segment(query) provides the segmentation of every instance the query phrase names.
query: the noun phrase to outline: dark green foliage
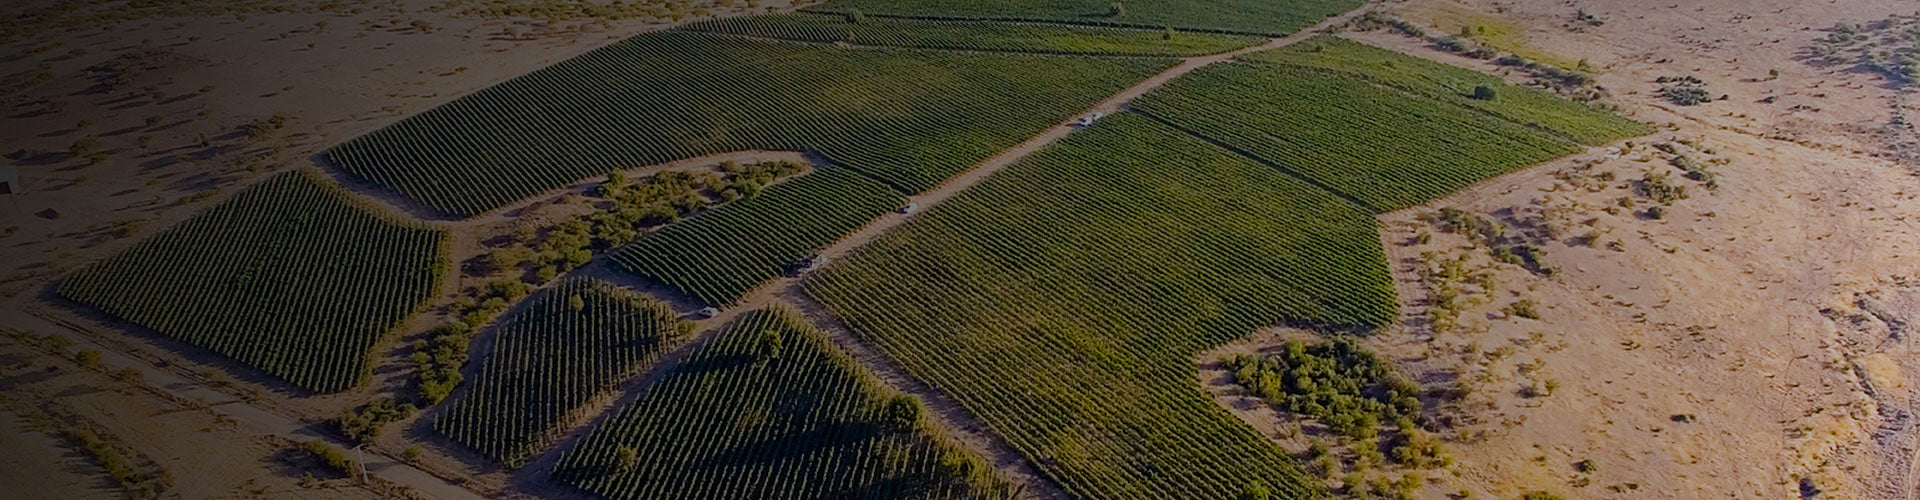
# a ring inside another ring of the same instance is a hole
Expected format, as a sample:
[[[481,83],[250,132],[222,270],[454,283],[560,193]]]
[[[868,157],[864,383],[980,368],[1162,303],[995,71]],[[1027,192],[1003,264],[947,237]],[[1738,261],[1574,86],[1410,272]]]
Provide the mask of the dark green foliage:
[[[1398,373],[1390,364],[1381,360],[1350,337],[1338,337],[1328,341],[1311,344],[1295,340],[1286,343],[1281,353],[1270,356],[1243,355],[1229,360],[1228,365],[1234,372],[1236,382],[1263,399],[1285,407],[1295,413],[1312,416],[1337,434],[1356,441],[1369,442],[1377,437],[1381,423],[1420,416],[1419,386]]]
[[[1541,89],[1507,84],[1498,77],[1459,67],[1418,58],[1339,37],[1318,37],[1278,50],[1253,53],[1240,58],[1250,62],[1305,67],[1354,75],[1382,85],[1491,114],[1518,124],[1549,129],[1585,144],[1601,144],[1654,132],[1650,126],[1595,107],[1562,98]],[[1496,96],[1490,99],[1477,96],[1482,85]],[[1515,58],[1502,63],[1526,64],[1525,59]]]
[[[1578,151],[1578,145],[1568,140],[1484,113],[1476,113],[1455,103],[1394,90],[1348,74],[1299,67],[1252,64],[1222,64],[1200,68],[1133,102],[1133,108],[1247,153],[1378,211],[1390,211],[1445,195],[1482,179]]]
[[[274,176],[117,255],[88,266],[60,281],[58,294],[174,338],[231,357],[302,388],[318,392],[339,392],[359,383],[369,372],[369,350],[433,295],[445,266],[442,253],[443,232],[390,222],[358,207],[336,187],[320,183],[308,170]]]
[[[465,365],[472,327],[464,322],[454,322],[437,327],[431,332],[429,340],[416,342],[411,359],[414,363],[416,376],[415,387],[419,400],[426,405],[436,404],[445,399],[463,379],[461,371]]]
[[[525,309],[503,320],[469,393],[433,421],[434,430],[499,461],[515,467],[555,437],[553,431],[570,413],[650,365],[675,339],[676,314],[666,304],[598,280],[569,280],[530,299]]]
[[[906,430],[918,429],[924,412],[924,405],[918,398],[905,394],[898,394],[887,401],[885,411],[886,419],[899,429]]]
[[[1128,0],[1123,3],[1098,0],[1034,1],[1028,0],[832,0],[808,10],[824,12],[847,12],[858,8],[868,13],[921,18],[1047,21],[1078,24],[1127,26],[1148,28],[1171,26],[1181,29],[1204,30],[1277,36],[1289,34],[1361,5],[1359,0]]]
[[[1476,85],[1473,89],[1471,96],[1473,99],[1485,101],[1493,100],[1496,97],[1495,92],[1490,86],[1484,85]]]
[[[1193,355],[1280,320],[1342,328],[1373,328],[1391,321],[1397,309],[1373,218],[1331,194],[1134,113],[1120,113],[1079,131],[932,208],[807,279],[805,289],[860,337],[979,416],[1072,494],[1085,498],[1232,498],[1253,481],[1271,485],[1279,497],[1293,498],[1319,491],[1284,452],[1220,408],[1194,384]]]
[[[904,191],[921,191],[1084,110],[1094,102],[1172,65],[1173,59],[1099,58],[920,50],[850,50],[684,31],[646,33],[485,89],[332,148],[325,155],[346,169],[446,213],[473,215],[616,168],[650,165],[725,152],[760,149],[815,152],[838,164],[870,175]]]
[[[773,186],[751,199],[744,199],[650,233],[611,254],[620,268],[667,284],[708,304],[719,306],[731,304],[759,284],[790,271],[809,256],[876,217],[905,203],[900,194],[848,170],[824,168]]]
[[[899,427],[898,402],[911,397],[890,394],[795,311],[776,308],[744,314],[693,353],[674,372],[651,387],[645,395],[584,436],[578,446],[561,457],[552,475],[556,480],[608,498],[897,499],[1008,498],[1011,488],[978,458],[918,426]],[[760,358],[769,330],[783,340],[778,359]]]
[[[354,475],[358,466],[338,448],[320,439],[306,441],[300,448],[338,474],[348,476]]]
[[[1710,93],[1705,87],[1705,82],[1695,76],[1671,77],[1662,76],[1655,82],[1661,84],[1660,95],[1675,104],[1686,106],[1698,105],[1712,100]]]
[[[1668,205],[1687,197],[1686,186],[1673,182],[1668,172],[1658,172],[1650,171],[1635,185],[1635,189],[1640,195],[1648,198],[1661,205]]]
[[[819,43],[848,43],[853,45],[1064,54],[1160,56],[1193,56],[1223,52],[1262,43],[1261,37],[1202,33],[1185,33],[1175,37],[1175,28],[1167,27],[1158,30],[1041,24],[887,18],[853,21],[844,16],[821,14],[792,14],[726,18],[690,24],[681,29],[687,30]]]
[[[412,416],[416,409],[411,405],[389,398],[381,398],[359,408],[345,411],[333,421],[338,431],[350,441],[363,443],[372,441],[386,424],[396,422]]]
[[[608,248],[628,244],[644,232],[729,203],[758,196],[776,182],[803,173],[807,166],[782,160],[742,165],[730,162],[721,164],[716,172],[698,172],[666,171],[631,181],[618,171],[609,174],[609,180],[600,186],[598,195],[612,202],[609,207],[588,217],[587,222],[562,224],[555,230],[564,237],[557,239],[552,233],[542,240],[533,267],[552,266],[569,269],[580,264],[572,261],[558,262],[559,257],[591,247]]]

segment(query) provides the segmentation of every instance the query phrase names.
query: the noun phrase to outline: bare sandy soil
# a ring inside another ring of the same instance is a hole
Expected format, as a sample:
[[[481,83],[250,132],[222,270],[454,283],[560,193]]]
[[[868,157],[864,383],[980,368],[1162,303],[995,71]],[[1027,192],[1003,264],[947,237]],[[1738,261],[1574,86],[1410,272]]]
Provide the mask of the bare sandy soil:
[[[0,481],[11,498],[125,498],[120,484],[106,474],[87,450],[69,439],[53,437],[75,429],[93,432],[119,450],[140,472],[168,478],[160,498],[407,498],[402,490],[383,485],[371,488],[323,467],[307,456],[289,451],[292,440],[256,433],[200,405],[164,396],[166,392],[143,381],[111,376],[112,364],[86,369],[69,356],[56,356],[48,345],[29,345],[9,337],[0,339],[0,348],[6,353],[0,371],[0,387],[6,395],[5,434],[8,467],[0,472]]]
[[[628,36],[697,18],[790,8],[782,1],[627,2],[611,13],[569,11],[551,16],[483,11],[494,6],[607,6],[607,2],[501,2],[418,0],[372,5],[297,0],[183,1],[148,11],[103,3],[41,13],[47,22],[0,25],[9,35],[0,46],[0,96],[8,106],[0,118],[0,150],[18,170],[21,194],[0,195],[0,309],[16,320],[27,310],[77,326],[92,340],[219,391],[293,421],[323,420],[402,384],[405,342],[436,323],[426,314],[392,342],[372,384],[339,395],[308,395],[219,356],[173,342],[139,328],[45,302],[48,282],[73,269],[120,250],[275,172],[311,165],[319,150],[473,91]],[[76,395],[9,388],[5,396],[22,402],[81,401],[114,415],[145,415],[139,399],[111,390]],[[484,236],[512,229],[508,216],[457,221],[418,217],[451,230],[459,259],[478,256]],[[549,221],[583,212],[584,205],[558,192],[518,208],[515,217]],[[205,425],[162,419],[108,423],[154,434],[150,446],[166,447],[166,436],[181,440]],[[378,191],[356,189],[370,202],[401,218],[423,215],[405,205],[384,205]],[[262,441],[209,435],[194,445],[215,446]],[[8,16],[55,3],[27,1],[0,8]],[[220,451],[255,455],[266,450],[228,445]],[[256,475],[236,466],[232,479]],[[471,284],[450,279],[448,291]],[[669,164],[649,170],[701,167]],[[397,456],[405,441],[385,452]]]
[[[1508,498],[1539,489],[1572,498],[1916,498],[1913,388],[1920,380],[1909,322],[1920,302],[1914,283],[1920,184],[1908,167],[1876,156],[1883,144],[1867,133],[1890,121],[1906,91],[1867,71],[1807,64],[1800,51],[1836,22],[1866,22],[1915,7],[1891,1],[1573,2],[1521,0],[1393,3],[1395,15],[1453,34],[1463,25],[1484,42],[1540,60],[1587,61],[1625,113],[1661,127],[1658,133],[1504,176],[1441,200],[1380,217],[1405,310],[1402,322],[1368,341],[1431,387],[1469,387],[1470,395],[1442,409],[1455,463],[1449,472],[1428,474],[1427,497]],[[1420,219],[1442,207],[1460,207],[1524,232],[1545,250],[1550,275],[1496,262],[1486,248]],[[1421,271],[1424,262],[1462,256],[1496,277],[1453,328],[1437,332],[1426,318],[1432,286]],[[1414,39],[1381,31],[1347,34],[1354,39],[1497,74],[1506,71],[1488,63],[1439,52]],[[1656,77],[1697,75],[1720,101],[1680,107],[1657,96]],[[1649,172],[1665,172],[1688,190],[1660,219],[1649,216],[1650,200],[1635,191]],[[1277,414],[1248,402],[1204,371],[1201,379],[1244,418],[1278,436],[1289,435]],[[1716,188],[1684,178],[1655,143],[1670,143],[1717,174]],[[1222,351],[1271,348],[1283,334],[1273,333]],[[1522,300],[1536,304],[1537,321],[1512,312]],[[1574,20],[1581,10],[1604,21],[1598,27]]]
[[[122,498],[118,485],[80,451],[67,446],[59,440],[38,429],[22,417],[11,413],[0,413],[0,443],[4,443],[7,453],[0,456],[0,469],[9,472],[0,476],[0,490],[22,500],[102,500]]]
[[[1575,498],[1792,498],[1816,488],[1821,498],[1915,498],[1913,388],[1920,386],[1909,325],[1920,294],[1910,250],[1920,245],[1912,200],[1920,187],[1906,166],[1873,156],[1883,145],[1872,133],[1897,113],[1905,91],[1855,68],[1808,65],[1799,51],[1837,21],[1860,22],[1915,8],[1892,0],[1662,2],[1623,0],[1590,5],[1551,0],[1435,1],[1390,4],[1395,14],[1451,33],[1464,24],[1490,45],[1572,65],[1585,59],[1627,114],[1663,127],[1650,137],[1519,172],[1421,207],[1382,216],[1382,227],[1406,307],[1406,322],[1369,341],[1430,385],[1472,384],[1452,428],[1453,472],[1430,474],[1426,494],[1503,498],[1543,489]],[[411,0],[395,8],[328,12],[324,27],[309,13],[248,12],[120,20],[10,41],[0,59],[7,82],[45,80],[7,93],[0,154],[19,151],[25,190],[0,205],[7,311],[38,298],[49,279],[117,250],[221,198],[189,196],[216,188],[226,192],[278,169],[307,164],[318,150],[459,95],[654,26],[644,20],[547,22],[466,14]],[[309,489],[275,456],[284,442],[226,428],[214,415],[184,409],[150,392],[114,387],[110,376],[70,368],[47,378],[8,371],[8,400],[72,404],[71,411],[125,433],[119,439],[168,466],[185,496],[360,497],[383,494],[329,483]],[[1539,231],[1551,277],[1492,261],[1486,251],[1417,217],[1443,206],[1458,207]],[[1497,275],[1495,288],[1450,331],[1434,332],[1423,319],[1428,289],[1416,267],[1426,253],[1466,257]],[[1719,160],[1717,189],[1687,181],[1689,194],[1659,220],[1617,204],[1650,169],[1677,172],[1649,144],[1683,140],[1690,155]],[[400,384],[405,351],[396,345],[369,387],[333,397],[307,397],[256,379],[236,386],[256,403],[299,418],[322,418]],[[484,235],[505,231],[521,216],[559,218],[587,209],[563,191],[494,216],[434,223],[455,229],[456,258],[480,256]],[[235,366],[138,334],[120,343],[186,373]],[[430,449],[424,468],[455,477],[481,472],[483,489],[510,488],[521,479],[479,467],[455,449]],[[1696,75],[1725,100],[1684,108],[1658,99],[1655,77]],[[1214,366],[1199,379],[1258,428],[1284,435],[1282,416],[1233,395]],[[1407,38],[1375,31],[1349,37],[1499,74],[1499,67],[1437,52]],[[423,440],[417,421],[381,440],[387,451]],[[1294,333],[1275,330],[1221,351],[1243,352],[1270,346]],[[837,255],[899,220],[891,216],[828,251]],[[756,301],[777,302],[792,283],[780,279],[756,293]],[[1521,299],[1538,303],[1538,321],[1505,312]],[[14,367],[37,370],[67,361],[35,354]],[[202,459],[236,472],[198,475]],[[1606,21],[1597,27],[1573,21],[1579,9]],[[425,316],[406,330],[423,332],[435,319]],[[960,411],[944,418],[958,428],[969,422]]]

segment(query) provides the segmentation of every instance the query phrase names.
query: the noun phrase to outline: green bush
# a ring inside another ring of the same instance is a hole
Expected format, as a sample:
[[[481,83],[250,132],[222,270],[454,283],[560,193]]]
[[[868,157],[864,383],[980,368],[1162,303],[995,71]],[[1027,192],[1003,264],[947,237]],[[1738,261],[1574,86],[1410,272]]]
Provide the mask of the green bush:
[[[347,458],[340,449],[320,439],[316,439],[305,442],[302,449],[315,458],[319,460],[329,468],[343,475],[352,475],[356,466],[354,462]]]

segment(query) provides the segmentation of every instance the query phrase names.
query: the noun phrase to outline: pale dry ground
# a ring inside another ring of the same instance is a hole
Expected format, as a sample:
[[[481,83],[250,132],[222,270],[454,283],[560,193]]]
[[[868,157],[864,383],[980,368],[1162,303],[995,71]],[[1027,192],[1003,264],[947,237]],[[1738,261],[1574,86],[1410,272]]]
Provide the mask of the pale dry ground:
[[[133,451],[160,466],[172,481],[160,498],[294,498],[317,499],[409,498],[404,491],[382,483],[370,488],[327,470],[306,456],[286,451],[295,442],[239,423],[205,405],[171,396],[167,390],[145,381],[131,381],[109,376],[107,372],[131,365],[109,356],[100,369],[84,369],[68,357],[55,356],[49,346],[24,344],[10,337],[1,339],[0,390],[5,390],[8,422],[4,439],[9,461],[24,461],[0,471],[0,483],[11,498],[125,498],[118,484],[101,470],[86,451],[70,441],[46,437],[72,427],[95,430],[102,439]],[[45,424],[41,430],[15,416],[21,412],[36,414]]]
[[[1836,21],[1861,22],[1915,10],[1916,5],[1885,1],[1623,1],[1584,3],[1524,1],[1394,3],[1395,14],[1456,33],[1459,24],[1526,27],[1517,34],[1490,39],[1504,48],[1591,64],[1627,114],[1662,127],[1616,158],[1599,149],[1491,180],[1433,203],[1381,216],[1385,242],[1405,309],[1404,321],[1368,341],[1424,382],[1477,381],[1467,404],[1477,421],[1458,428],[1466,440],[1450,444],[1454,472],[1431,473],[1425,497],[1467,492],[1474,498],[1509,498],[1542,489],[1571,498],[1800,498],[1803,476],[1827,498],[1914,499],[1912,387],[1920,381],[1906,320],[1920,303],[1908,278],[1920,270],[1911,254],[1920,246],[1920,183],[1907,168],[1870,155],[1877,143],[1857,132],[1886,122],[1898,94],[1873,75],[1804,65],[1794,55]],[[1483,306],[1466,309],[1458,329],[1433,335],[1421,320],[1426,291],[1414,266],[1424,252],[1472,256],[1474,264],[1497,268],[1498,289]],[[1417,218],[1444,206],[1459,207],[1527,228],[1555,227],[1543,245],[1556,274],[1544,276],[1492,261],[1486,252]],[[1644,218],[1645,198],[1632,210],[1605,211],[1648,171],[1669,171],[1692,195],[1673,204],[1664,220]],[[1693,140],[1696,160],[1721,159],[1718,190],[1685,179],[1649,143]],[[1682,108],[1656,99],[1656,76],[1697,74],[1722,101]],[[1409,38],[1375,31],[1347,35],[1365,42],[1498,74],[1500,67],[1435,51]],[[1258,427],[1279,434],[1278,416],[1219,388],[1224,403]],[[1538,301],[1541,320],[1518,318],[1503,310],[1520,299]],[[1580,7],[1606,20],[1605,26],[1569,28]],[[1266,337],[1226,350],[1268,348],[1279,340]],[[1549,396],[1524,397],[1550,380],[1559,387]],[[1602,234],[1591,248],[1581,240],[1594,228]],[[1575,469],[1582,459],[1597,466],[1586,474]],[[1414,243],[1422,231],[1434,234],[1429,244]]]
[[[149,368],[195,382],[170,389],[236,396],[274,431],[255,436],[213,436],[190,444],[248,452],[277,445],[278,426],[324,419],[401,384],[405,341],[434,324],[426,314],[389,340],[373,383],[343,394],[314,397],[224,358],[168,340],[149,331],[46,302],[48,284],[58,276],[124,248],[183,219],[251,183],[290,168],[304,168],[324,148],[468,93],[631,35],[671,25],[672,21],[647,18],[542,20],[464,14],[459,10],[479,4],[471,1],[408,0],[380,6],[339,7],[315,12],[272,13],[277,7],[312,8],[318,3],[298,0],[263,0],[251,2],[181,2],[185,4],[246,5],[221,14],[118,18],[46,27],[0,44],[0,78],[7,111],[0,115],[0,154],[27,153],[6,160],[17,165],[25,193],[0,200],[0,297],[10,326],[77,325],[87,340],[152,364]],[[477,235],[507,226],[500,219],[476,219],[463,226],[437,217],[417,217],[453,230],[452,242],[460,259],[478,255]],[[790,8],[785,2],[682,2],[708,16]],[[398,218],[421,216],[414,207],[383,205],[391,196],[347,183],[362,198]],[[143,403],[115,391],[88,394],[98,408],[117,412]],[[171,420],[157,419],[127,426],[173,436],[194,435]],[[286,125],[259,138],[247,137],[241,127],[277,114]],[[117,61],[127,70],[113,87],[98,86],[106,73],[89,69]],[[559,219],[584,207],[540,208],[535,200],[529,218]],[[90,143],[99,160],[67,154],[75,143]],[[15,85],[23,76],[43,72],[51,78],[26,87]],[[6,389],[7,397],[31,399],[37,394]],[[36,4],[29,1],[0,8],[2,13]],[[119,8],[88,4],[106,13]],[[667,165],[646,170],[699,167]],[[449,279],[449,292],[462,283]]]
[[[35,428],[23,418],[9,412],[0,412],[0,443],[8,453],[0,454],[0,470],[8,471],[0,476],[0,490],[19,500],[104,500],[122,498],[117,484],[82,452]]]

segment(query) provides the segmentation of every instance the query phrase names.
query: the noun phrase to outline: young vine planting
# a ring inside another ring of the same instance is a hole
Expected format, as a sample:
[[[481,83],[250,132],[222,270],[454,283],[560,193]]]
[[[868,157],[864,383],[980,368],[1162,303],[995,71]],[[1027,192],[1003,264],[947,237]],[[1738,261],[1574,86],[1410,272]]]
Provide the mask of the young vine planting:
[[[1359,202],[1376,211],[1390,211],[1451,193],[1488,177],[1576,152],[1580,146],[1559,136],[1450,103],[1402,92],[1357,77],[1306,69],[1239,63],[1209,66],[1184,76],[1134,102],[1137,110],[1257,158]]]
[[[686,25],[685,30],[819,43],[843,43],[855,45],[967,50],[1119,56],[1192,56],[1224,52],[1261,43],[1263,38],[1252,36],[1084,26],[1054,24],[935,20],[872,17],[860,20],[837,14],[792,14],[727,18]]]
[[[388,221],[353,204],[346,194],[306,170],[273,176],[123,252],[75,272],[59,283],[58,294],[167,336],[225,355],[304,389],[325,393],[349,389],[369,375],[369,351],[386,334],[432,297],[445,270],[442,231]]]
[[[832,0],[810,10],[821,12],[854,13],[945,19],[1022,20],[1161,29],[1165,27],[1275,36],[1282,36],[1312,25],[1326,18],[1362,6],[1361,0],[1065,0],[1043,1],[1020,0]]]
[[[592,431],[560,459],[552,477],[606,498],[900,499],[904,498],[959,499],[1008,497],[1009,485],[979,459],[924,425],[918,400],[890,392],[791,309],[779,308],[744,314],[689,356],[677,370],[653,386],[641,398]]]
[[[1279,50],[1260,52],[1240,57],[1244,61],[1321,69],[1357,76],[1425,97],[1435,98],[1497,116],[1516,123],[1550,129],[1586,144],[1595,145],[1652,133],[1652,126],[1535,88],[1507,84],[1500,78],[1468,69],[1427,60],[1337,37],[1324,36],[1303,41]],[[1485,87],[1491,92],[1479,98],[1472,97],[1477,87]]]
[[[741,150],[790,150],[816,152],[835,164],[861,171],[904,191],[917,192],[1069,118],[1099,100],[1174,64],[1174,59],[1073,57],[1048,55],[885,49],[851,49],[682,31],[644,34],[485,89],[329,149],[326,156],[347,170],[444,212],[470,216],[607,171]]]
[[[497,339],[465,397],[434,419],[435,431],[501,462],[515,467],[556,437],[559,426],[577,410],[649,364],[675,342],[677,321],[675,312],[663,302],[599,281],[575,278],[535,296],[521,310],[497,326]]]
[[[883,213],[903,205],[903,197],[883,185],[844,169],[822,168],[798,178],[774,185],[751,198],[746,198],[647,234],[615,252],[612,258],[622,269],[658,280],[708,304],[728,306],[760,283],[792,270],[813,253]]]
[[[1194,356],[1278,321],[1357,329],[1376,328],[1394,319],[1397,303],[1371,215],[1329,192],[1138,114],[1124,112],[1084,129],[925,212],[804,281],[805,290],[854,331],[915,376],[957,400],[1076,497],[1118,499],[1220,499],[1263,488],[1287,499],[1313,495],[1321,489],[1280,449],[1214,403],[1195,383]]]

